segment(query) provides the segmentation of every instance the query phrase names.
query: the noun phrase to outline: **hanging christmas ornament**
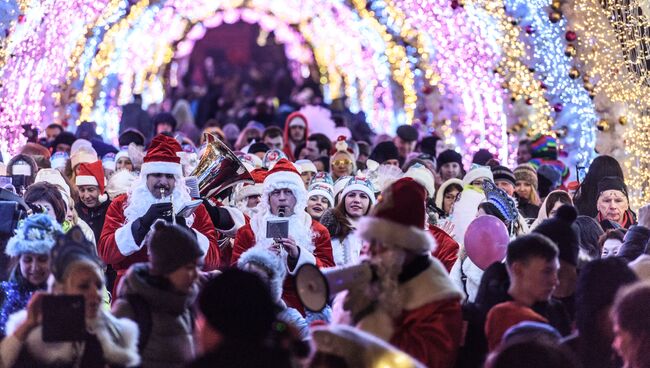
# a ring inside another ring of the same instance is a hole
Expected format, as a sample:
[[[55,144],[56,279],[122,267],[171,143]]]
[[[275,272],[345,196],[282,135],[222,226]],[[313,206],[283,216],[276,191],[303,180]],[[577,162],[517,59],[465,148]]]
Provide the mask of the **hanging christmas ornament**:
[[[535,31],[534,27],[531,25],[527,25],[525,28],[525,32],[529,35],[533,34]]]
[[[551,7],[553,10],[558,11],[561,9],[561,2],[557,0],[556,0],[552,2]]]
[[[580,72],[579,70],[575,68],[571,68],[569,72],[569,77],[572,79],[576,79],[580,77]]]
[[[574,45],[569,44],[569,45],[566,46],[565,51],[565,55],[568,57],[572,57],[576,55],[576,49]]]
[[[602,132],[607,131],[609,130],[610,126],[608,121],[603,119],[603,120],[598,121],[597,125],[597,129]]]
[[[554,111],[559,113],[560,112],[563,110],[563,104],[561,103],[557,103],[553,105],[553,107]]]
[[[567,31],[565,35],[565,39],[569,42],[574,42],[577,38],[577,34],[573,31]]]
[[[549,20],[553,23],[555,23],[559,22],[562,18],[562,13],[557,11],[552,11],[549,16]]]
[[[619,117],[618,121],[620,125],[625,126],[628,122],[628,120],[627,116],[623,116]]]

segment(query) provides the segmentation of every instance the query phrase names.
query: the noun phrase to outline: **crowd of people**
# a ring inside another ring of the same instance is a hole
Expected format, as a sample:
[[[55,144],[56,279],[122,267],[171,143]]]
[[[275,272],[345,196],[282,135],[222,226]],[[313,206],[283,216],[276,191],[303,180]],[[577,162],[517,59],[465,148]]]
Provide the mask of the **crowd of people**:
[[[5,367],[436,367],[609,367],[650,368],[646,347],[650,346],[650,246],[650,205],[632,212],[622,169],[614,158],[602,155],[594,159],[582,181],[569,181],[570,172],[561,161],[556,137],[540,135],[519,142],[516,168],[482,148],[466,163],[459,147],[447,147],[439,137],[409,125],[398,126],[395,136],[369,134],[345,114],[333,114],[340,137],[311,132],[310,120],[299,107],[320,101],[303,90],[278,107],[259,97],[236,109],[221,94],[207,119],[200,102],[179,98],[169,112],[150,114],[137,101],[124,107],[117,147],[101,139],[93,122],[83,122],[73,133],[56,124],[49,125],[0,168],[6,178],[1,184],[3,258],[0,303],[0,366]],[[231,148],[242,180],[227,189],[201,195],[195,169],[216,148],[225,156],[221,143]],[[47,306],[53,296],[82,297],[85,332],[73,338],[53,340]],[[295,280],[314,268],[341,293],[325,290],[326,306],[316,309],[305,303],[304,286]],[[502,243],[490,243],[490,231],[505,234]],[[369,278],[357,276],[360,269],[369,272]]]

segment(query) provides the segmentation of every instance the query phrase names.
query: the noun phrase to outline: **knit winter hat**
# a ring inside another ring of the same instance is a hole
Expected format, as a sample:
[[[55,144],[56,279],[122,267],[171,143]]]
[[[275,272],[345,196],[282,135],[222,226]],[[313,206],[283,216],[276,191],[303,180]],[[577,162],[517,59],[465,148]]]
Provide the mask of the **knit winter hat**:
[[[306,159],[296,160],[295,164],[299,167],[299,171],[301,174],[307,172],[311,172],[316,173],[317,171],[316,167],[312,161]]]
[[[439,154],[437,158],[437,167],[439,172],[441,168],[441,167],[446,164],[448,163],[455,162],[459,164],[461,168],[463,167],[462,158],[460,154],[453,150],[448,149]]]
[[[410,178],[402,178],[383,191],[380,199],[368,216],[362,217],[359,221],[357,228],[360,236],[367,241],[379,240],[386,246],[403,248],[418,253],[428,253],[435,249],[436,244],[429,231],[425,229],[425,208],[426,192],[423,186]]]
[[[483,190],[486,196],[487,202],[491,203],[498,209],[501,214],[509,223],[513,223],[518,219],[519,213],[515,200],[508,196],[506,192],[496,186],[496,185],[489,181],[483,181]]]
[[[145,156],[141,169],[141,176],[145,177],[150,174],[172,174],[181,178],[183,173],[178,153],[183,150],[177,140],[166,135],[160,134],[153,138]]]
[[[496,183],[499,181],[504,181],[508,182],[514,186],[516,185],[516,179],[512,170],[507,167],[500,165],[498,165],[491,168],[493,174],[494,182]]]
[[[331,207],[335,206],[334,205],[334,189],[332,180],[331,176],[327,173],[323,172],[318,172],[312,179],[309,185],[308,190],[308,197],[315,195],[320,195],[325,197],[329,202]]]
[[[65,144],[71,146],[72,146],[75,141],[77,140],[76,136],[72,133],[67,131],[63,131],[56,137],[52,143],[51,147],[55,150],[56,150],[57,145],[61,144]]]
[[[371,181],[364,177],[359,176],[355,176],[350,179],[343,190],[341,196],[342,199],[349,193],[353,191],[361,191],[365,193],[369,197],[371,207],[375,202],[375,189],[372,184]]]
[[[392,159],[399,160],[399,153],[397,148],[391,140],[386,142],[382,142],[377,145],[373,150],[369,158],[370,159],[375,161],[380,164],[382,164],[387,161]]]
[[[251,263],[264,269],[268,275],[269,281],[269,287],[274,300],[280,300],[283,290],[283,284],[287,271],[284,260],[279,256],[260,246],[255,246],[245,251],[240,257],[237,262],[237,268],[245,270],[246,265]]]
[[[435,191],[435,179],[433,175],[430,170],[420,163],[416,163],[409,168],[404,175],[404,177],[409,177],[413,179],[425,188],[427,192],[428,198],[433,198]]]
[[[76,151],[72,152],[70,157],[71,163],[71,167],[74,168],[81,163],[87,163],[94,162],[99,160],[98,156],[95,150],[91,147],[81,146]]]
[[[337,195],[345,188],[347,184],[353,177],[354,176],[345,176],[338,179],[337,180],[334,184],[333,189],[334,198],[336,199]]]
[[[178,225],[169,224],[162,220],[157,220],[152,227],[145,240],[147,246],[150,266],[151,274],[161,276],[169,274],[188,263],[194,261],[203,256],[203,252],[199,246],[195,234],[190,230]]]
[[[537,191],[538,185],[537,173],[535,169],[532,165],[528,164],[522,164],[517,167],[514,171],[514,175],[517,181],[523,181],[533,186]]]
[[[277,162],[283,159],[287,160],[287,156],[286,155],[282,150],[277,149],[274,149],[267,151],[262,161],[262,167],[271,170]]]
[[[59,169],[64,168],[67,162],[67,161],[70,157],[68,153],[60,151],[61,152],[54,152],[50,158],[50,162],[51,168],[55,169]]]
[[[482,166],[474,163],[470,169],[463,178],[463,185],[469,185],[474,181],[480,178],[484,178],[490,180],[488,181],[493,181],[493,175],[491,169],[487,166]]]
[[[54,245],[56,235],[63,232],[60,225],[46,214],[37,213],[29,216],[19,222],[18,227],[15,231],[15,235],[9,239],[5,249],[5,254],[12,258],[26,253],[41,254],[48,254]]]
[[[131,143],[134,143],[139,146],[144,146],[145,142],[145,138],[143,134],[139,130],[132,128],[127,128],[123,133],[119,135],[118,140],[118,144],[121,146],[127,146]]]
[[[543,135],[539,134],[532,138],[530,143],[531,153],[532,158],[535,159],[557,160],[558,156],[558,152],[557,141],[554,137],[547,135]]]
[[[230,268],[225,270],[219,275],[208,282],[199,295],[198,305],[201,312],[205,317],[210,326],[216,330],[228,340],[235,340],[243,343],[260,342],[270,333],[273,322],[276,316],[276,305],[269,291],[269,287],[263,283],[257,275],[234,268]]]
[[[572,265],[577,265],[579,249],[579,230],[573,225],[577,217],[576,209],[572,206],[568,205],[563,205],[557,211],[555,216],[544,221],[532,231],[546,236],[555,242],[559,250],[559,259],[564,261]]]

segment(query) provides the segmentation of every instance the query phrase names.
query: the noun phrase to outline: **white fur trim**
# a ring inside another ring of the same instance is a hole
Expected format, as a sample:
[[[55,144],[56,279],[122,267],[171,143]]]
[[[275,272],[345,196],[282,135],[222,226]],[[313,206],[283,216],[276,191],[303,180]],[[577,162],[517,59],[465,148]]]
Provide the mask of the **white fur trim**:
[[[243,200],[250,196],[257,195],[262,195],[264,186],[263,184],[253,184],[251,185],[245,185],[240,188],[237,192],[237,200]]]
[[[429,231],[411,226],[402,225],[395,222],[384,219],[371,216],[361,217],[358,223],[357,229],[359,236],[367,240],[375,239],[381,241],[386,246],[394,246],[420,253],[427,253],[435,250],[437,246],[435,241]]]
[[[128,149],[124,150],[121,150],[116,154],[114,159],[117,164],[117,162],[118,160],[124,157],[128,158],[131,162],[131,158],[130,160]]]
[[[192,229],[196,235],[197,236],[197,240],[199,247],[203,253],[203,259],[207,256],[210,245],[209,239],[206,236],[195,229]]]
[[[100,343],[107,363],[131,367],[139,365],[140,361],[137,346],[139,333],[136,323],[127,319],[118,319],[105,312],[101,314],[94,332]],[[75,356],[75,350],[72,343],[47,343],[42,341],[42,327],[40,326],[30,332],[25,342],[29,353],[37,360],[46,364],[63,363],[71,363]],[[22,310],[9,317],[6,330],[8,335],[12,334],[26,318],[27,314],[26,310]],[[5,342],[2,341],[2,359],[4,366],[12,366],[20,351],[10,351],[5,356]],[[111,324],[119,334],[120,341],[115,342],[106,324]],[[9,344],[16,345],[9,340]],[[14,352],[16,356],[11,356]]]
[[[267,188],[279,189],[280,188],[288,188],[293,189],[292,185],[293,186],[298,187],[302,187],[305,192],[304,183],[300,175],[294,172],[288,171],[277,171],[265,177],[264,184],[265,192],[269,193],[273,190],[267,190]],[[298,193],[294,193],[297,198]]]
[[[287,266],[288,274],[294,275],[301,266],[305,264],[309,264],[316,265],[316,259],[314,255],[308,250],[302,246],[298,246],[300,253],[296,265],[293,269]]]
[[[165,174],[172,174],[182,178],[183,174],[182,166],[180,163],[166,162],[144,162],[141,167],[141,176],[145,177],[150,174],[156,174],[154,173]]]
[[[99,186],[99,184],[97,180],[94,176],[77,176],[75,180],[75,184],[78,186],[88,185]]]
[[[131,227],[132,223],[128,223],[115,231],[115,241],[119,251],[123,256],[128,256],[140,250],[141,246],[136,243],[131,231]]]
[[[240,228],[246,224],[245,216],[242,211],[238,209],[233,207],[225,206],[224,209],[227,210],[232,219],[234,223],[233,227],[229,229],[218,229],[225,237],[235,238],[237,232]]]
[[[393,321],[389,314],[387,314],[383,309],[379,308],[365,317],[358,323],[356,327],[385,341],[390,341],[390,340],[394,333]]]
[[[437,191],[436,193],[435,200],[435,206],[442,210],[443,206],[444,192],[448,186],[452,184],[456,184],[462,187],[463,187],[463,183],[462,180],[456,178],[452,178],[444,182]]]

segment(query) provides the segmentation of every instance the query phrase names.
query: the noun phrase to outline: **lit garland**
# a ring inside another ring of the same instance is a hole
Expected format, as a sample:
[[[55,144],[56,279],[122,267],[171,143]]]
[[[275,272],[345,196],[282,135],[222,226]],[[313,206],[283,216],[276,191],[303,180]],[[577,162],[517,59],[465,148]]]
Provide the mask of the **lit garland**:
[[[570,29],[575,32],[576,70],[584,75],[588,82],[592,83],[597,112],[608,119],[597,123],[600,130],[607,131],[611,124],[626,125],[622,141],[614,142],[613,146],[624,147],[625,151],[616,157],[623,162],[627,172],[626,181],[630,190],[631,203],[634,208],[650,202],[650,158],[648,152],[648,135],[650,131],[650,120],[648,116],[650,101],[647,97],[650,93],[648,82],[650,75],[645,64],[650,57],[647,52],[650,42],[650,21],[640,10],[644,3],[634,0],[627,3],[617,1],[607,2],[604,6],[593,0],[575,0],[566,4],[562,8],[568,19]],[[635,53],[637,57],[625,57]]]
[[[594,156],[595,134],[595,123],[598,119],[593,103],[588,93],[585,89],[581,78],[570,78],[570,72],[571,68],[570,59],[565,53],[567,46],[565,41],[566,27],[566,20],[562,18],[557,1],[549,8],[550,1],[506,0],[506,7],[509,13],[519,18],[519,24],[532,30],[531,36],[522,39],[532,45],[529,65],[534,67],[535,73],[539,75],[546,91],[546,95],[552,105],[555,112],[555,129],[565,152],[569,153],[568,163],[569,167],[586,166]]]

